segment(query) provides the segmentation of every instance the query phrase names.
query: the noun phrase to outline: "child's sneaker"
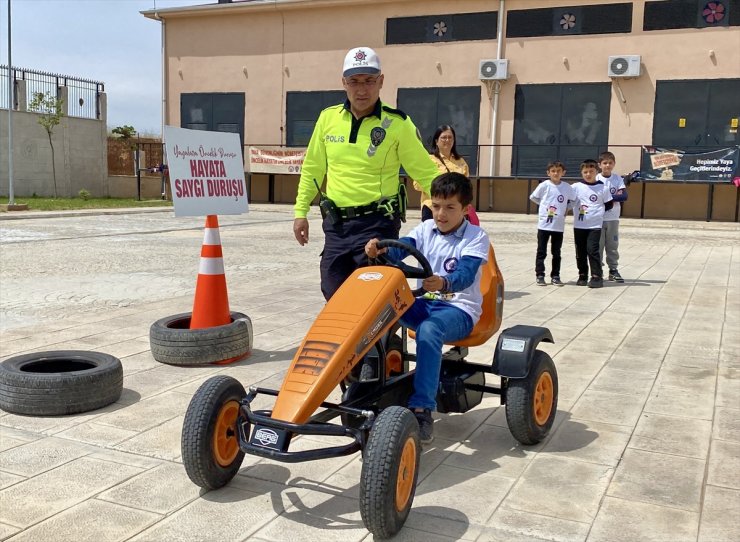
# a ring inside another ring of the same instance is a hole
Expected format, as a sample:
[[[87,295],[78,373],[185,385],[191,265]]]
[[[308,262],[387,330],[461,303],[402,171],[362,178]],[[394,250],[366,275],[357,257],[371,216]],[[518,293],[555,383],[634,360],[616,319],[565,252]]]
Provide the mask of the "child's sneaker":
[[[536,284],[539,286],[546,286],[545,277],[543,276],[537,276],[536,279]]]
[[[592,276],[590,282],[589,280],[588,287],[591,288],[599,288],[603,287],[603,278],[595,276]]]
[[[616,269],[611,269],[609,270],[608,279],[610,281],[615,281],[621,283],[625,282],[624,281],[624,280]]]
[[[551,278],[551,284],[554,285],[559,286],[563,286],[563,282],[561,280],[559,276],[555,276]]]
[[[433,441],[434,438],[433,433],[433,421],[430,409],[425,409],[422,411],[418,411],[414,410],[413,413],[417,420],[419,427],[420,442],[423,444],[427,444]]]
[[[588,282],[586,276],[582,276],[581,274],[578,279],[576,284],[578,285],[576,286],[587,286],[588,284]]]

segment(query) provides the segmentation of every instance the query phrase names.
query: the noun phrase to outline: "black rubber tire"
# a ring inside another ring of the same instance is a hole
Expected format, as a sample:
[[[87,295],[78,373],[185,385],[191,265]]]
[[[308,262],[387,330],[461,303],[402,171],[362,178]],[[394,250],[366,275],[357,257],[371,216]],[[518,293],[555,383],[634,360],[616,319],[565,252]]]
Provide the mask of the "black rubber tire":
[[[241,383],[232,377],[220,375],[208,379],[199,388],[191,400],[185,415],[181,438],[181,446],[182,462],[191,481],[200,487],[208,489],[217,489],[227,484],[239,472],[245,453],[240,449],[230,464],[224,467],[217,462],[213,446],[213,441],[217,418],[223,406],[230,401],[240,401],[247,395]]]
[[[107,354],[98,352],[69,350],[40,352],[16,356],[5,360],[0,365],[0,408],[5,411],[18,414],[43,416],[66,415],[84,412],[100,408],[116,401],[120,398],[123,385],[123,369],[119,359]]]
[[[418,475],[421,445],[419,441],[419,426],[414,416],[407,408],[392,406],[382,411],[372,427],[364,453],[360,485],[360,511],[365,526],[376,538],[383,539],[392,537],[402,528],[408,516],[413,502]],[[396,505],[396,487],[403,450],[410,438],[413,443],[415,455],[410,492],[405,505],[399,511]]]
[[[152,355],[156,361],[173,365],[204,365],[234,358],[242,357],[251,351],[253,334],[251,321],[247,315],[232,311],[230,324],[208,328],[190,330],[189,326],[192,313],[183,313],[165,317],[153,323],[150,328],[150,347]]]
[[[529,373],[525,379],[509,379],[506,394],[506,403],[505,408],[507,424],[512,435],[521,443],[527,445],[537,444],[545,438],[551,429],[557,411],[558,393],[558,381],[557,372],[553,361],[548,354],[540,350],[536,350]],[[547,371],[552,381],[552,398],[549,416],[544,423],[538,423],[535,417],[535,389],[540,376]]]

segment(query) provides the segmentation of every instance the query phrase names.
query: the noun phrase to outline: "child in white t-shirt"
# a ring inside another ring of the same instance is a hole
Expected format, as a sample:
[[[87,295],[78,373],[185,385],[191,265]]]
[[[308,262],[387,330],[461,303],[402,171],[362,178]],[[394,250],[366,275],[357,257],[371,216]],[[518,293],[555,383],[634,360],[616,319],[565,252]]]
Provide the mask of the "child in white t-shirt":
[[[627,200],[626,186],[622,177],[613,171],[615,164],[615,157],[613,153],[607,151],[599,154],[599,164],[601,171],[597,176],[597,180],[603,182],[611,194],[614,202],[613,207],[605,212],[600,241],[600,255],[603,263],[605,253],[608,270],[608,280],[622,283],[624,280],[618,270],[619,254],[618,250],[619,240],[619,222],[621,207],[620,203]]]
[[[583,180],[572,186],[575,195],[574,212],[574,238],[576,250],[576,259],[579,275],[577,285],[593,288],[599,288],[603,286],[603,274],[599,246],[604,215],[605,211],[613,207],[612,196],[603,182],[596,180],[598,169],[598,163],[592,159],[586,159],[581,164],[581,175]],[[590,264],[591,280],[587,282]]]
[[[551,248],[552,262],[550,277],[553,285],[562,286],[563,284],[560,278],[561,254],[565,224],[565,217],[569,202],[576,198],[570,185],[560,180],[566,171],[564,166],[560,161],[549,162],[546,170],[549,179],[540,183],[530,196],[530,200],[539,205],[539,213],[537,237],[538,242],[535,263],[536,285],[545,286],[545,261],[547,254],[547,245],[549,239]]]

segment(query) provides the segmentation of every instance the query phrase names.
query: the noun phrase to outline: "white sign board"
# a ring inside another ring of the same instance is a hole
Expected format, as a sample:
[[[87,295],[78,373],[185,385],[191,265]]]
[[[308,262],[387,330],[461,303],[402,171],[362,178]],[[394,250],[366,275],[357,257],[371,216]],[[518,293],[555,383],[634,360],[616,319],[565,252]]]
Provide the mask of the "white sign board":
[[[244,174],[241,144],[238,134],[232,133],[192,130],[170,126],[164,126],[164,134],[172,197],[176,216],[198,216],[232,214],[240,214],[248,212],[248,202]]]
[[[274,146],[249,146],[247,152],[248,171],[252,173],[289,174],[293,174],[300,173],[302,165],[306,152],[306,148],[290,148]]]

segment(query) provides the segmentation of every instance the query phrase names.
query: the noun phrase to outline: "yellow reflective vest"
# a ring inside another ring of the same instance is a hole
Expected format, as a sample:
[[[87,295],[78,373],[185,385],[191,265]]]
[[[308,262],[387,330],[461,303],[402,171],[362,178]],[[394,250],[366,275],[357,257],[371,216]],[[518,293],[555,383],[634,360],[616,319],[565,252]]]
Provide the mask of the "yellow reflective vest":
[[[327,180],[325,191],[338,207],[354,207],[366,205],[385,197],[395,197],[398,192],[400,166],[428,192],[433,179],[439,175],[439,171],[422,144],[417,129],[409,117],[399,110],[391,108],[379,100],[373,112],[362,119],[355,119],[349,109],[349,102],[330,107],[322,111],[318,119],[308,147],[302,168],[294,210],[296,218],[306,218],[310,205],[318,191],[315,182],[321,185],[325,176]]]

